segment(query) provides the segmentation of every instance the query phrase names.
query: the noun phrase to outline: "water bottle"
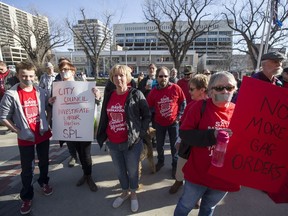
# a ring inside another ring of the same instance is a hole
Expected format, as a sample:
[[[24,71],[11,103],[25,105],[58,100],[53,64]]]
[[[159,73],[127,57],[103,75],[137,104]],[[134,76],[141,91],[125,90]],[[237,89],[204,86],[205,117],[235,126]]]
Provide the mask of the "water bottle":
[[[222,167],[224,163],[224,161],[226,150],[229,140],[229,136],[228,132],[227,132],[223,130],[219,130],[217,136],[217,141],[215,149],[214,149],[212,157],[211,164],[217,167]]]

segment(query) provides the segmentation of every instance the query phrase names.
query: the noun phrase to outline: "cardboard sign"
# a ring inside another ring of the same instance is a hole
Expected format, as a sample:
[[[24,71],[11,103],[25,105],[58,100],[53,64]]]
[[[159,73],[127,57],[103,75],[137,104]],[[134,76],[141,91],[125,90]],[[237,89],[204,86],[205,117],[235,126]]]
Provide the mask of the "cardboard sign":
[[[94,124],[95,102],[95,97],[91,89],[95,87],[95,83],[91,82],[61,81],[63,82],[53,82],[53,96],[56,96],[56,100],[53,106],[52,128],[54,140],[73,141],[93,141],[94,137]]]
[[[277,192],[284,183],[286,176],[288,164],[288,90],[253,78],[244,77],[239,94],[235,110],[229,126],[233,131],[233,135],[230,139],[226,153],[224,165],[221,169],[211,166],[209,173],[220,178],[245,186],[270,192]]]

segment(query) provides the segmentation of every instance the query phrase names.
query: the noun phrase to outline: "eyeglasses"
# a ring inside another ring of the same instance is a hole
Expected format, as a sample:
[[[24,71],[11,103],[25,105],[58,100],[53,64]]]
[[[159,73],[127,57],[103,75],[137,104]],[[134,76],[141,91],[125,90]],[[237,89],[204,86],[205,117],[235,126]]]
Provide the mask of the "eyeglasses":
[[[161,78],[165,77],[163,78],[168,78],[168,75],[160,75],[157,77]]]
[[[184,74],[184,76],[190,76],[192,74],[190,73],[188,74]]]
[[[229,92],[230,92],[236,88],[233,86],[216,86],[211,88],[218,92],[220,92],[224,90],[225,89]]]
[[[196,88],[189,88],[189,89],[192,93]]]

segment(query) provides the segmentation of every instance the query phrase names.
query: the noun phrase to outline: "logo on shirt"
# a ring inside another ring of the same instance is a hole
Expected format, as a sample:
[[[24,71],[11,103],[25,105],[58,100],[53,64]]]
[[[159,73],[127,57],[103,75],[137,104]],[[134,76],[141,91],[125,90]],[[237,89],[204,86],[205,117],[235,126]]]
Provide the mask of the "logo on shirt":
[[[168,96],[164,95],[160,100],[158,103],[160,113],[162,117],[166,118],[172,115],[172,109],[171,105],[172,101]]]
[[[110,115],[111,119],[109,123],[109,125],[110,129],[116,133],[119,131],[123,131],[126,130],[127,126],[125,121],[124,123],[124,118],[123,116],[124,110],[123,106],[118,103],[117,104],[110,106],[112,107],[106,110],[110,113]]]
[[[24,101],[23,109],[26,116],[27,120],[29,124],[36,124],[36,122],[39,122],[38,107],[37,101],[31,98],[27,98],[29,99]]]

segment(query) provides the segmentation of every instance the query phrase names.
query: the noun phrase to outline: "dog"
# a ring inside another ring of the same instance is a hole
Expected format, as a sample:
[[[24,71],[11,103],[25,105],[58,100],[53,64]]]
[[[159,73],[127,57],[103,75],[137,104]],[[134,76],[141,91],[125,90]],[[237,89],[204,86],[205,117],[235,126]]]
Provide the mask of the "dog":
[[[143,149],[140,156],[139,167],[139,179],[141,178],[142,170],[142,161],[144,161],[147,157],[149,165],[149,166],[152,173],[155,173],[156,171],[153,155],[153,147],[152,140],[156,135],[156,131],[154,128],[150,127],[149,127],[145,136],[144,141]]]

